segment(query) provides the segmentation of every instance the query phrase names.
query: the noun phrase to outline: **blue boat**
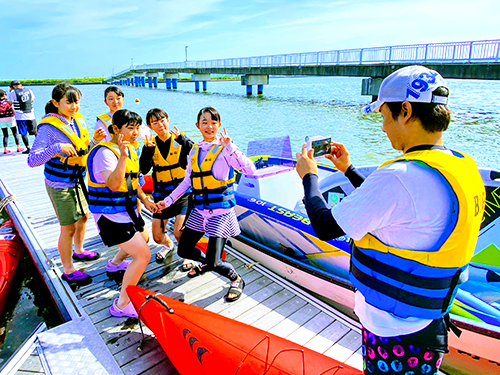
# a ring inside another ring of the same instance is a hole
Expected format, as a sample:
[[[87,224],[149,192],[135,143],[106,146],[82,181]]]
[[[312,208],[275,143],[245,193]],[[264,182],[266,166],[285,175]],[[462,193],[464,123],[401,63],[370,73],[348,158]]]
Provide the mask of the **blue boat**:
[[[303,202],[303,189],[301,180],[295,171],[289,138],[283,137],[249,142],[247,155],[253,159],[258,169],[254,175],[237,174],[236,204],[235,208],[242,233],[232,241],[235,248],[299,286],[325,298],[346,314],[353,316],[354,300],[354,288],[348,278],[350,259],[350,238],[345,236],[324,242],[317,238],[310,224]],[[487,168],[479,168],[487,191],[486,210],[474,255],[471,264],[469,281],[463,284],[459,290],[454,304],[450,312],[453,320],[462,331],[460,338],[450,333],[450,353],[445,358],[444,369],[449,368],[464,374],[500,373],[500,224],[500,185],[500,172]],[[320,190],[328,204],[335,205],[355,189],[343,174],[331,166],[319,165]],[[358,168],[366,177],[378,167],[376,165]]]

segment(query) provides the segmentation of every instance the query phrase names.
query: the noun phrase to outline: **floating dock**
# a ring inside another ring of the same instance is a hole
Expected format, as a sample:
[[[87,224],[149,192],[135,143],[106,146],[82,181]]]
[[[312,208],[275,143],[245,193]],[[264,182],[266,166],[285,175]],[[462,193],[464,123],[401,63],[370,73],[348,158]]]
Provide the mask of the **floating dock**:
[[[13,195],[13,202],[7,205],[7,209],[49,288],[66,323],[48,330],[42,325],[5,366],[0,374],[157,374],[178,374],[150,331],[146,329],[147,340],[142,350],[138,350],[141,335],[137,319],[117,318],[110,316],[108,309],[119,293],[120,285],[106,275],[105,264],[118,250],[117,246],[109,248],[102,244],[92,217],[88,219],[84,249],[98,251],[102,257],[96,261],[75,263],[76,267],[89,273],[93,278],[92,284],[73,290],[61,279],[62,269],[57,248],[60,227],[45,189],[43,167],[31,169],[26,162],[27,156],[10,154],[0,158],[0,199]],[[360,324],[263,267],[228,246],[228,258],[244,278],[246,285],[242,296],[235,304],[223,301],[229,284],[227,280],[212,272],[189,279],[186,273],[180,271],[182,260],[175,255],[169,256],[164,264],[157,264],[154,259],[157,248],[150,235],[151,260],[138,286],[206,309],[268,331],[362,370]],[[151,217],[144,215],[149,234],[151,234]]]

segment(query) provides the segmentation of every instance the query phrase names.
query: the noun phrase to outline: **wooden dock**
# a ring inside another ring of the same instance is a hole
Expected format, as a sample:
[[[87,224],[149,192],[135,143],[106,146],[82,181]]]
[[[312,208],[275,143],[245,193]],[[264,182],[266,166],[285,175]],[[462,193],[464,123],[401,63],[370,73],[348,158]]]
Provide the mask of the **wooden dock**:
[[[228,246],[228,258],[245,280],[246,285],[243,296],[235,303],[226,303],[223,298],[227,291],[228,281],[211,271],[192,279],[178,269],[183,260],[174,255],[170,256],[164,264],[158,264],[153,260],[157,247],[151,238],[149,243],[152,257],[139,286],[249,324],[293,341],[362,370],[360,325],[259,265],[249,267],[250,260]],[[116,363],[125,374],[178,374],[154,337],[146,328],[148,339],[142,351],[137,350],[141,337],[137,320],[111,317],[108,310],[114,298],[118,297],[120,285],[106,275],[105,264],[117,252],[117,246],[109,248],[102,244],[92,217],[88,221],[85,239],[85,249],[98,251],[102,257],[94,262],[75,263],[79,269],[83,269],[93,277],[93,284],[71,291],[65,282],[61,282],[75,302],[76,308],[89,317],[97,333],[97,339],[101,340]],[[59,225],[45,189],[42,167],[32,169],[27,166],[25,155],[13,154],[0,157],[0,179],[10,193],[15,195],[15,204],[34,229],[35,235],[47,255],[56,266],[61,267],[57,246],[59,234]],[[50,365],[44,358],[44,350],[37,349],[17,370],[18,374],[44,373],[44,368]],[[151,233],[151,218],[145,217],[149,233]],[[51,368],[51,373],[58,373]]]

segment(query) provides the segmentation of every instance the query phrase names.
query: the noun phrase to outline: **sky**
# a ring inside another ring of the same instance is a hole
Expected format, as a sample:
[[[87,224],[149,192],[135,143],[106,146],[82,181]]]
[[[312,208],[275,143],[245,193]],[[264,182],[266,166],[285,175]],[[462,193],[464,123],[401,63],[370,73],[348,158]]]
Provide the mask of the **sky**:
[[[500,38],[500,1],[496,0],[341,0],[337,1],[255,0],[90,0],[86,1],[14,0],[1,0],[0,24],[4,30],[0,43],[0,80],[96,77],[108,77],[135,64],[176,62],[185,61],[186,45],[189,60],[202,60],[306,52],[425,43],[470,41]]]

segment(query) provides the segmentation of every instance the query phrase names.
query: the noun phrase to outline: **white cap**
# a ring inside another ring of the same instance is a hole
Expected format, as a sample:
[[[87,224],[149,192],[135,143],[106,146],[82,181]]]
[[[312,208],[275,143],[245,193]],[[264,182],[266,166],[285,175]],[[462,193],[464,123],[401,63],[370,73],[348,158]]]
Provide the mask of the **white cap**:
[[[443,78],[438,72],[419,65],[414,65],[399,69],[391,74],[383,80],[379,90],[378,99],[374,102],[362,108],[362,112],[365,114],[378,110],[383,103],[388,102],[401,102],[406,101],[413,102],[448,104],[448,97],[432,95],[432,92],[439,87],[447,87]]]

